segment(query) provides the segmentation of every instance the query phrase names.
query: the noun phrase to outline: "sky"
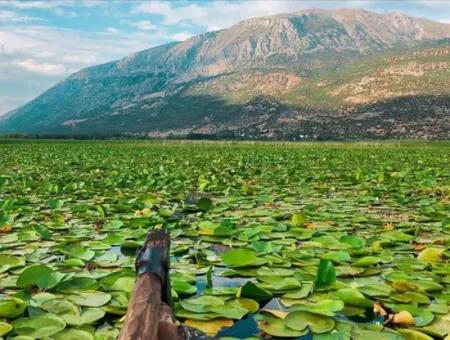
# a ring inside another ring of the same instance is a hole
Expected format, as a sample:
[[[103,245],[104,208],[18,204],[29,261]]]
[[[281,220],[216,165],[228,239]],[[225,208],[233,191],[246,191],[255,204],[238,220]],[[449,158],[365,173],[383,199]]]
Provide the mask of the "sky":
[[[71,74],[85,67],[120,59],[131,53],[173,41],[181,41],[199,33],[228,27],[241,20],[248,18],[296,11],[310,7],[329,8],[356,7],[381,13],[393,11],[401,11],[410,15],[450,23],[450,1],[441,0],[393,1],[358,0],[352,1],[336,0],[320,1],[250,0],[222,1],[216,0],[186,1],[136,1],[80,0],[18,1],[0,0],[0,115],[24,104]]]

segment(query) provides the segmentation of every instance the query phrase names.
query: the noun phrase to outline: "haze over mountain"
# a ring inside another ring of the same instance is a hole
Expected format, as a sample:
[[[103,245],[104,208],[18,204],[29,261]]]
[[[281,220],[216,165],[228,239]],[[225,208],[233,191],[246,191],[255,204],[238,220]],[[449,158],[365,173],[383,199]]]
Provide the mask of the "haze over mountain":
[[[27,104],[0,118],[0,132],[6,133],[111,135],[116,134],[163,137],[174,136],[194,136],[254,138],[384,138],[388,137],[429,138],[450,138],[450,25],[407,16],[401,13],[380,14],[358,9],[323,10],[312,9],[300,12],[245,20],[227,29],[203,34],[181,42],[171,43],[129,55],[121,60],[84,69],[72,75]]]

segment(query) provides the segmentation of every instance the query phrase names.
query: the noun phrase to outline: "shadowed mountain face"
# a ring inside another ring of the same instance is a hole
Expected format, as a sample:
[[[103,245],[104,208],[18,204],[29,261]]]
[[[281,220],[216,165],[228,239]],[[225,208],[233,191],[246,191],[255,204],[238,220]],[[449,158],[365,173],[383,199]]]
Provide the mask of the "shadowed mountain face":
[[[47,91],[34,100],[0,118],[0,133],[20,132],[41,134],[146,135],[158,137],[177,136],[216,136],[248,138],[340,138],[391,137],[450,138],[449,116],[450,39],[450,25],[409,17],[400,13],[378,14],[362,10],[329,10],[313,9],[296,13],[245,20],[227,29],[203,34],[181,42],[168,44],[133,54],[121,60],[81,70]]]

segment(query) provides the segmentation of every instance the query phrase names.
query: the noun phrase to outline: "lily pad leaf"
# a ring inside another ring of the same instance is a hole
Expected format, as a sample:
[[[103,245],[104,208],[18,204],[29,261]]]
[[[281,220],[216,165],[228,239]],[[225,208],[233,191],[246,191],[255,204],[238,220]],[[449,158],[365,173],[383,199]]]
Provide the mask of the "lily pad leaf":
[[[111,220],[111,221],[107,223],[102,226],[102,229],[107,230],[116,230],[121,228],[124,224],[121,220]]]
[[[252,299],[258,302],[264,302],[269,300],[273,297],[272,296],[269,292],[250,281],[247,281],[240,289],[239,296]]]
[[[58,209],[62,207],[64,203],[65,202],[59,199],[51,199],[48,201],[48,205],[50,209]]]
[[[25,258],[24,256],[20,256],[8,255],[0,254],[0,274],[9,270],[10,269],[21,267],[25,266]]]
[[[46,310],[45,311],[53,313],[58,315],[65,314],[79,314],[79,308],[72,302],[68,300],[61,298],[57,298],[53,299],[47,300],[40,305],[42,309]]]
[[[320,256],[322,259],[332,261],[336,263],[345,262],[347,262],[351,260],[351,258],[349,254],[347,252],[343,251],[333,251],[335,252],[330,252],[323,254]]]
[[[59,332],[65,328],[66,324],[63,319],[54,314],[48,313],[42,315],[26,318],[20,318],[12,322],[12,325],[16,334],[20,335],[29,336],[35,338],[39,338],[48,337],[53,335]]]
[[[100,308],[86,308],[79,314],[74,314],[70,313],[61,315],[61,316],[68,325],[75,326],[80,326],[90,324],[92,324],[105,316],[105,311]]]
[[[344,302],[345,305],[357,307],[367,308],[371,308],[373,305],[373,301],[369,299],[368,299],[360,292],[356,289],[352,288],[343,288],[334,292],[335,297]]]
[[[283,295],[283,298],[292,299],[302,299],[308,296],[311,292],[314,286],[312,282],[303,282],[301,288],[297,290],[287,292],[287,293]]]
[[[108,303],[111,299],[111,295],[100,291],[83,291],[75,295],[70,295],[69,298],[72,301],[81,306],[92,307],[100,307]]]
[[[94,250],[83,248],[85,247],[77,246],[71,246],[66,249],[66,253],[72,257],[75,258],[85,261],[89,261],[94,258],[95,254]]]
[[[254,266],[261,265],[265,263],[265,261],[258,257],[254,251],[247,249],[233,249],[226,252],[222,255],[222,262],[226,264],[227,266],[232,267],[241,267]]]
[[[341,310],[344,308],[344,304],[342,301],[336,300],[325,299],[315,303],[301,304],[295,305],[289,310],[294,311],[305,311],[311,313],[330,317],[334,317],[336,312]]]
[[[230,327],[234,324],[233,320],[221,318],[217,318],[209,321],[203,321],[187,319],[185,322],[186,325],[200,330],[209,336],[215,336],[222,328],[226,327]]]
[[[327,286],[333,284],[336,280],[336,272],[332,261],[321,259],[319,265],[318,269],[315,283],[316,287],[322,287]]]
[[[210,210],[213,206],[213,203],[211,199],[206,197],[201,197],[197,202],[197,204],[196,205],[198,210],[202,211],[206,211]]]
[[[352,266],[357,267],[367,267],[372,266],[379,263],[383,261],[381,258],[373,256],[365,256],[358,259],[352,263]]]
[[[358,288],[360,292],[361,292],[365,295],[367,295],[373,297],[387,297],[392,291],[391,287],[390,286],[385,284],[379,283],[380,284],[365,285]]]
[[[431,247],[427,247],[420,252],[418,256],[418,259],[429,263],[435,263],[440,261],[443,253],[446,250],[443,248]]]
[[[11,325],[5,322],[0,322],[0,337],[2,337],[11,331],[14,328]]]
[[[353,248],[362,248],[365,244],[365,242],[360,238],[354,235],[343,235],[339,240],[340,242],[345,243],[349,245]]]
[[[288,328],[300,331],[304,330],[308,328],[314,333],[320,334],[328,332],[332,330],[335,326],[335,322],[332,318],[321,315],[311,313],[304,311],[293,311],[286,316],[285,321]]]
[[[447,315],[437,316],[435,319],[431,324],[424,327],[421,329],[426,333],[439,338],[444,338],[445,336],[450,334],[450,314],[445,314]]]
[[[247,298],[238,298],[237,301],[240,306],[246,309],[251,313],[256,313],[259,309],[259,304],[255,300]]]
[[[299,227],[303,226],[305,224],[306,220],[305,216],[303,214],[299,214],[297,213],[292,215],[291,222],[292,226]]]
[[[258,314],[254,317],[257,323],[259,329],[260,329],[265,333],[275,337],[286,338],[294,338],[303,336],[307,334],[309,330],[305,329],[301,330],[297,330],[287,327],[285,320],[276,317],[270,314]]]
[[[385,340],[400,340],[404,339],[400,334],[386,327],[382,327],[381,325],[373,325],[365,327],[352,327],[351,338],[353,340],[366,340],[370,339]]]
[[[187,282],[183,280],[174,279],[171,283],[172,284],[172,288],[176,293],[181,294],[187,295],[191,295],[196,293],[197,289],[195,285],[192,285]]]
[[[423,333],[416,330],[410,329],[398,329],[398,331],[403,338],[407,340],[433,340],[433,338]]]
[[[42,289],[51,288],[55,286],[59,283],[63,276],[63,275],[55,271],[51,268],[45,265],[34,265],[26,268],[19,276],[17,280],[17,285],[20,287],[36,286]]]
[[[71,329],[66,329],[52,336],[53,339],[58,340],[94,340],[94,336],[90,333],[87,331],[81,329],[69,328]]]

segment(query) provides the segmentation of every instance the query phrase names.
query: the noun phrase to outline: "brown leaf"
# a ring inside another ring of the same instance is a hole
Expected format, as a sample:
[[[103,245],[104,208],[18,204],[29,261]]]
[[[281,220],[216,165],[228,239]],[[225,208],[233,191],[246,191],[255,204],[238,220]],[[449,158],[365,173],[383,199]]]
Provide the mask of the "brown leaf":
[[[5,224],[4,226],[0,228],[0,233],[7,233],[11,231],[12,229],[12,225],[10,224]]]
[[[407,311],[402,311],[398,313],[393,315],[393,317],[391,323],[395,324],[410,325],[415,325],[415,320],[411,313]]]

